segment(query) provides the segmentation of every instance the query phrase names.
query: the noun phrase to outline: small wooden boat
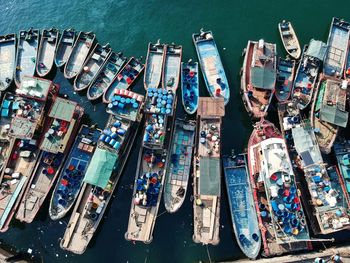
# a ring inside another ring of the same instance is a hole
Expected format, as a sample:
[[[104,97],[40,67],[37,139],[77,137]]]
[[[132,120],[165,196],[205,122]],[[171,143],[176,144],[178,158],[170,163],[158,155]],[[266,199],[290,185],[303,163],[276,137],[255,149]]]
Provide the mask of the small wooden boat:
[[[14,34],[7,34],[9,35],[0,36],[0,66],[1,64],[0,73],[0,92],[2,92],[6,90],[11,84],[13,80],[15,70],[16,54],[16,35]]]
[[[38,75],[38,76],[43,77],[47,76],[50,72],[54,64],[55,53],[57,46],[59,38],[59,30],[55,29],[56,28],[52,28],[48,30],[44,29],[42,33],[37,57],[36,66],[36,71]]]
[[[17,46],[16,63],[15,82],[17,87],[19,87],[21,83],[23,76],[30,76],[28,77],[34,76],[35,72],[37,55],[39,43],[40,34],[39,30],[34,29],[30,29],[27,31],[20,31],[19,38]]]
[[[149,43],[148,47],[148,51],[145,65],[144,82],[144,87],[147,91],[148,89],[149,88],[157,88],[161,85],[160,84],[162,73],[163,66],[165,58],[166,50],[166,45],[162,44],[160,44],[160,40],[158,40],[156,44],[150,43]]]
[[[347,55],[345,61],[346,59],[345,63],[344,74],[344,79],[348,81],[349,84],[350,80],[350,39],[348,42]]]
[[[92,82],[96,77],[100,70],[108,59],[112,51],[112,50],[109,44],[102,46],[99,44],[97,44],[85,62],[83,66],[74,81],[74,85],[73,86],[75,91],[80,91],[84,90],[88,87],[89,87]]]
[[[201,30],[200,33],[196,33],[192,35],[193,40],[203,75],[207,89],[210,95],[215,98],[224,98],[226,106],[230,98],[230,90],[228,82],[220,56],[213,35],[211,31],[206,31]]]
[[[343,72],[346,62],[347,52],[350,34],[350,24],[342,19],[337,18],[333,17],[328,37],[327,46],[328,46],[326,55],[324,60],[323,67],[323,75],[339,78],[343,78]]]
[[[181,73],[180,66],[181,68],[182,50],[182,46],[178,46],[173,44],[171,45],[167,45],[166,50],[165,60],[163,65],[162,76],[162,88],[168,90],[172,90],[175,94],[178,87]]]
[[[278,58],[277,71],[277,75],[275,91],[275,95],[279,102],[284,102],[288,100],[291,94],[293,83],[295,71],[295,61],[293,60]]]
[[[141,61],[133,57],[132,56],[129,60],[116,76],[114,78],[112,82],[109,86],[105,91],[103,95],[103,102],[105,103],[109,103],[114,95],[115,91],[119,89],[123,89],[125,90],[130,88],[130,87],[134,82],[143,70],[144,66],[141,62]]]
[[[81,187],[83,183],[83,179],[96,148],[96,144],[101,133],[101,130],[83,125],[80,130],[65,163],[63,169],[58,177],[58,181],[52,194],[50,203],[49,212],[50,218],[53,220],[57,220],[63,218],[72,207],[77,198]]]
[[[191,121],[185,121],[178,118],[175,122],[175,127],[170,152],[170,158],[169,167],[166,174],[166,179],[164,187],[164,202],[166,210],[170,213],[176,212],[182,205],[185,199],[187,190],[188,182],[190,175],[192,156],[196,126],[195,122]]]
[[[273,90],[275,89],[276,75],[276,45],[274,44],[268,43],[261,39],[258,42],[254,41],[248,41],[247,47],[245,51],[245,56],[242,69],[241,82],[241,93],[245,108],[250,116],[254,119],[258,119],[267,115],[267,111],[273,97]]]
[[[194,114],[197,110],[198,106],[199,94],[199,84],[198,67],[198,63],[196,62],[192,62],[184,63],[185,62],[181,63],[181,83],[182,99],[182,103],[185,111],[189,114]]]
[[[64,75],[66,79],[71,79],[73,78],[80,72],[87,57],[94,46],[96,37],[94,33],[90,32],[80,32],[74,44],[73,48],[70,53],[69,57],[65,65],[64,71]]]
[[[119,72],[127,61],[127,58],[122,55],[122,53],[116,53],[112,52],[106,62],[88,88],[87,93],[87,98],[90,100],[96,100],[102,97],[102,96],[105,91],[110,85]]]
[[[55,52],[55,63],[58,68],[63,67],[66,63],[70,55],[76,40],[76,31],[73,29],[67,29],[63,31],[58,43],[57,48]]]
[[[297,60],[300,58],[301,52],[301,48],[297,36],[291,23],[291,22],[283,20],[282,22],[278,24],[278,27],[281,39],[284,47],[287,53],[292,57]]]
[[[246,154],[240,154],[235,156],[227,156],[223,157],[223,165],[225,177],[227,194],[228,196],[232,222],[233,227],[237,243],[244,254],[251,259],[256,259],[259,254],[261,246],[261,236],[253,196],[247,165]]]
[[[347,192],[349,196],[350,194],[350,172],[349,174],[350,166],[350,142],[347,140],[343,138],[338,138],[334,145],[334,150],[337,160],[338,168],[337,170],[342,178],[342,180],[346,189]]]

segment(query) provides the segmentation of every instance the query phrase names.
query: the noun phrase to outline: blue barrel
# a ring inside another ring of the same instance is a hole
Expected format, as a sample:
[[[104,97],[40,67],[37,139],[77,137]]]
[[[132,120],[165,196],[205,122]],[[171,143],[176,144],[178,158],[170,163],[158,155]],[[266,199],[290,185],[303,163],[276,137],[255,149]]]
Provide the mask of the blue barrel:
[[[171,99],[167,99],[166,103],[167,101],[167,104],[172,104],[173,100]]]
[[[168,99],[167,95],[163,95],[162,98],[162,100],[167,100]]]
[[[103,140],[107,143],[109,143],[111,139],[111,137],[110,136],[106,136],[105,140]]]
[[[130,98],[126,98],[125,102],[126,104],[130,104],[131,100]]]
[[[109,144],[113,146],[115,144],[116,140],[115,139],[111,139],[109,143]]]
[[[162,104],[161,103],[157,103],[156,107],[159,108],[163,107],[162,106]]]
[[[185,105],[188,106],[190,105],[190,101],[189,100],[185,100]]]
[[[58,204],[64,207],[68,204],[67,203],[64,199],[59,199],[58,202]]]
[[[117,131],[118,134],[123,136],[124,134],[125,136],[125,131],[126,133],[125,129],[121,128],[120,127]]]
[[[117,133],[114,132],[109,136],[113,139],[117,138]]]
[[[118,101],[115,101],[109,104],[112,104],[112,106],[117,106],[118,105]]]
[[[104,132],[103,133],[108,136],[112,133],[111,130],[107,129],[106,129],[102,131]]]
[[[145,132],[143,140],[144,142],[148,142],[149,136],[149,135],[150,134],[146,133]]]
[[[117,140],[113,147],[115,149],[119,149],[120,147],[120,142],[118,141]]]
[[[267,218],[267,212],[265,211],[261,211],[261,214],[260,212],[261,217],[265,218],[266,216]]]
[[[173,95],[172,94],[168,94],[167,97],[167,98],[172,100],[173,99]]]
[[[163,119],[159,119],[158,123],[159,121],[159,124],[163,124],[164,122],[164,120]]]
[[[253,240],[257,242],[259,241],[259,237],[258,234],[254,233],[252,235]]]
[[[120,101],[121,100],[121,96],[117,95],[119,96],[116,96],[116,101]]]
[[[148,92],[148,97],[151,97],[149,98],[153,97],[153,93],[152,92]]]
[[[113,107],[113,104],[112,103],[108,103],[107,107],[110,109],[114,108]]]
[[[166,100],[162,100],[161,103],[162,105],[166,105]]]
[[[158,94],[162,94],[163,93],[162,89],[158,89],[157,92]]]
[[[171,112],[171,109],[166,109],[165,113],[168,114],[172,113]]]
[[[166,109],[165,108],[161,108],[161,114],[166,114]]]
[[[101,134],[99,138],[100,141],[104,141],[106,137],[106,135],[105,134]]]
[[[123,109],[125,105],[125,104],[120,102],[118,105],[118,108]]]
[[[134,109],[137,109],[138,107],[138,103],[133,103],[132,105]]]
[[[131,104],[136,103],[136,100],[132,98],[131,100],[130,98],[130,102],[133,103]]]
[[[152,125],[147,125],[146,127],[146,131],[149,132],[151,132],[153,129]]]
[[[120,100],[121,103],[125,103],[126,99],[122,97]]]
[[[157,93],[153,93],[153,98],[157,98],[158,97],[158,93],[156,92]],[[135,99],[131,99],[134,100],[135,102]]]
[[[173,108],[172,107],[172,104],[166,104],[166,108],[169,109]]]
[[[167,93],[166,89],[165,91],[164,89],[162,92],[163,95],[166,95]]]
[[[117,128],[121,126],[121,122],[118,120],[112,125]]]

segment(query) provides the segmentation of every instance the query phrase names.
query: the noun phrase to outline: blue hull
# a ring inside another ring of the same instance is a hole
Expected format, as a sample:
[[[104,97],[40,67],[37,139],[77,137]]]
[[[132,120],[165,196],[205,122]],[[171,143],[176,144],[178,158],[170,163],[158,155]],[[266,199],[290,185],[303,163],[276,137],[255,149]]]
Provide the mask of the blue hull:
[[[350,144],[348,141],[342,140],[344,141],[339,141],[334,144],[334,152],[335,152],[338,164],[338,168],[339,172],[342,177],[347,193],[350,194]]]
[[[198,62],[186,63],[183,62],[181,65],[181,83],[182,99],[182,103],[185,111],[189,114],[194,114],[197,110],[198,106],[199,94],[199,90],[198,67]]]

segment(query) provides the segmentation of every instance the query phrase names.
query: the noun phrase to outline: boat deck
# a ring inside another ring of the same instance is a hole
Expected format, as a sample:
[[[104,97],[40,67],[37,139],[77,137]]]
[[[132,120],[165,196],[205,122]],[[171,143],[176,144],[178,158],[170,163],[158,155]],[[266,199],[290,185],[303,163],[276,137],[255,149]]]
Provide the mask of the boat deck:
[[[37,71],[39,75],[43,76],[49,73],[49,72],[52,68],[54,61],[56,48],[58,41],[59,32],[56,30],[50,31],[44,30],[41,40],[37,61]]]
[[[169,89],[176,93],[177,88],[178,88],[180,76],[180,70],[182,55],[182,47],[180,46],[168,46],[167,49],[166,56],[164,64],[163,77],[163,88],[169,90]]]
[[[198,63],[196,62],[194,63],[182,63],[181,67],[182,73],[181,79],[182,99],[182,103],[186,112],[189,114],[194,114],[198,107],[199,93],[199,88]]]
[[[0,90],[4,90],[9,85],[12,80],[14,75],[15,65],[16,48],[15,43],[15,39],[14,39],[10,41],[6,41],[4,40],[0,41]]]
[[[147,69],[145,72],[145,78],[144,80],[145,84],[145,88],[158,88],[161,79],[164,57],[164,53],[165,49],[163,44],[162,48],[158,48],[157,51],[149,51],[149,54],[147,59],[147,63],[146,67]]]
[[[276,89],[275,94],[278,100],[281,101],[285,101],[289,99],[293,85],[295,66],[295,61],[282,59],[283,58],[279,58],[277,69],[278,67],[278,70],[276,84]]]
[[[76,32],[73,30],[64,30],[58,43],[58,46],[56,51],[55,62],[58,67],[60,67],[64,65],[67,61],[68,60],[70,55],[73,48],[76,37]]]
[[[334,144],[334,149],[338,163],[338,169],[340,173],[340,174],[343,178],[346,190],[349,196],[350,194],[350,142],[345,140],[340,140]]]

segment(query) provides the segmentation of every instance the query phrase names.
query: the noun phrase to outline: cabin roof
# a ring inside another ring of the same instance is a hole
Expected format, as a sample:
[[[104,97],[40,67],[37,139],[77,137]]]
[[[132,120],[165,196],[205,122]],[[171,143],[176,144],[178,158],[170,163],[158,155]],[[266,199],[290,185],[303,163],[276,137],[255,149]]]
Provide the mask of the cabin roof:
[[[49,116],[50,117],[70,122],[73,116],[77,103],[61,98],[57,97],[50,111]]]
[[[333,124],[339,126],[346,128],[348,120],[348,112],[344,111],[341,110],[336,107],[331,106],[327,105],[323,105],[323,106],[320,111],[320,117],[322,121],[325,121]]]
[[[311,56],[317,58],[322,61],[324,60],[327,50],[327,44],[324,43],[324,42],[317,40],[311,39],[307,50],[306,53],[306,55]]]
[[[199,103],[198,107],[197,114],[201,116],[214,117],[223,117],[225,114],[224,98],[216,98],[215,99],[211,97],[200,97],[199,99]]]
[[[17,94],[38,99],[45,100],[48,95],[48,93],[52,84],[52,81],[44,79],[34,77],[24,76],[20,87],[15,90]]]
[[[276,72],[275,70],[259,67],[252,67],[251,70],[251,81],[253,86],[258,88],[271,90],[274,89],[275,85],[276,77]]]
[[[220,158],[201,157],[200,160],[200,187],[199,191],[201,195],[207,195],[220,196],[220,182],[221,178],[220,173],[221,173],[220,162]]]

